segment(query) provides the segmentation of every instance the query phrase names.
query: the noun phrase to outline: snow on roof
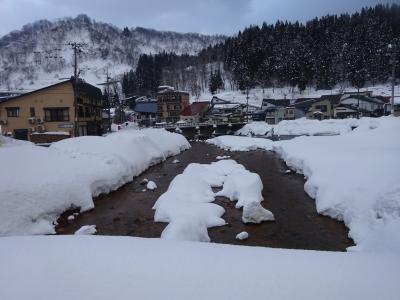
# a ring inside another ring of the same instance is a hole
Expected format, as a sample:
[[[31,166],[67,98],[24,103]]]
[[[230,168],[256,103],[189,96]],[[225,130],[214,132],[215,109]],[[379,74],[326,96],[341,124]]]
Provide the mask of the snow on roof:
[[[191,116],[199,114],[209,105],[209,102],[207,101],[200,101],[192,103],[190,106],[189,106],[184,109],[181,113],[182,116]]]
[[[162,85],[157,87],[159,88],[157,89],[170,89],[174,90],[174,87],[166,85]]]
[[[173,89],[165,88],[167,89],[162,89],[157,92],[157,94],[172,93],[185,94],[189,94],[189,92],[185,91],[176,90],[172,88]]]
[[[214,108],[219,109],[233,109],[237,108],[241,106],[241,104],[237,103],[228,103],[224,104],[216,104],[215,103]]]
[[[380,104],[384,103],[384,101],[377,98],[374,98],[370,97],[360,94],[351,94],[350,96],[342,100],[343,101],[350,99],[355,99],[363,101],[372,103],[376,103]]]

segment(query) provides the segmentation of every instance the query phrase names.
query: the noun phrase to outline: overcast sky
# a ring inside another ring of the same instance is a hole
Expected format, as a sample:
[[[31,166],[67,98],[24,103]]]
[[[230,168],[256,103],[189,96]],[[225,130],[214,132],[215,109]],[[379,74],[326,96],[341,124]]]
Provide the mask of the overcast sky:
[[[270,23],[279,20],[294,20],[305,21],[316,16],[346,12],[353,12],[365,6],[370,6],[379,3],[400,3],[400,0],[391,1],[387,0],[282,0],[162,0],[100,0],[94,1],[90,0],[0,0],[0,37],[12,30],[19,29],[25,24],[41,19],[53,20],[68,16],[74,16],[83,13],[96,20],[114,24],[120,27],[134,27],[138,26],[164,30],[169,30],[181,32],[189,32],[233,34],[251,24],[260,24],[264,21]]]

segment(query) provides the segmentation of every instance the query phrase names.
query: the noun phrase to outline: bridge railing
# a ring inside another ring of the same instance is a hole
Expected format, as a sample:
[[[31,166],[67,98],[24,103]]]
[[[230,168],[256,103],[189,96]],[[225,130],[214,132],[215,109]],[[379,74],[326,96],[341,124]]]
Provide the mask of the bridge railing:
[[[169,123],[161,124],[161,123],[153,125],[154,128],[163,128],[167,129],[184,128],[192,128],[212,126],[214,127],[227,126],[231,126],[239,124],[241,125],[245,123],[241,122],[237,122],[235,123],[227,122],[198,122],[200,123],[192,122],[188,122],[184,123],[178,123],[173,124]]]

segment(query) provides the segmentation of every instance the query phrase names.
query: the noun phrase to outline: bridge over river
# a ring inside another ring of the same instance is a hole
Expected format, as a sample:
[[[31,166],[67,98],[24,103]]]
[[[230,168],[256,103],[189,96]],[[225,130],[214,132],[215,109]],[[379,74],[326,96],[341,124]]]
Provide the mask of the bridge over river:
[[[246,124],[245,122],[233,123],[178,123],[173,124],[169,124],[165,123],[161,124],[160,123],[153,126],[153,127],[158,128],[164,128],[169,131],[174,132],[180,133],[189,139],[204,139],[209,138],[213,136],[227,135],[234,134],[234,132],[242,128]]]

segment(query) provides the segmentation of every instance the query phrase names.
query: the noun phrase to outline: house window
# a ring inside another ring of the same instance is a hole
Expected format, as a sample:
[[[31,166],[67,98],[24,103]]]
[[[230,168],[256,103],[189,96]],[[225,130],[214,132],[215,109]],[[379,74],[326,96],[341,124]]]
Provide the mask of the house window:
[[[69,121],[69,108],[46,108],[44,109],[45,113],[45,120],[46,122],[63,121]]]
[[[85,117],[88,118],[90,117],[91,113],[90,114],[90,109],[87,105],[85,108]]]
[[[7,108],[6,109],[7,113],[7,117],[19,117],[20,111],[19,107],[9,107]]]
[[[30,117],[35,117],[35,107],[30,107]]]
[[[82,106],[78,106],[78,117],[80,118],[84,118],[84,110]]]

